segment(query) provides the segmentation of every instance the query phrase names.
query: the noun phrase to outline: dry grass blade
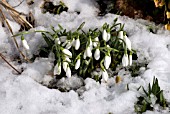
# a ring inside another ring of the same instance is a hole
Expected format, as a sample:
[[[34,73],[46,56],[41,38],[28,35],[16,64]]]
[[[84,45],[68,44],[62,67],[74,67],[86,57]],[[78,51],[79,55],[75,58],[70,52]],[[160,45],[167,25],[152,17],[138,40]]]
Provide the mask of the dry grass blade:
[[[6,22],[8,28],[12,35],[14,35],[12,29],[5,16],[0,7],[0,12],[2,15],[2,20]],[[14,42],[19,52],[22,56],[24,59],[28,61],[27,57],[25,56],[19,48],[19,46],[17,42],[15,37],[13,37]]]
[[[13,7],[9,5],[6,1],[7,0],[2,0],[1,2],[0,0],[0,4],[8,11],[9,11],[9,13],[13,19],[17,22],[22,25],[24,25],[28,27],[33,28],[33,27],[23,16],[22,18],[22,13],[21,13],[17,11],[13,8],[11,8]]]
[[[21,72],[17,70],[14,66],[9,63],[1,53],[0,52],[0,57],[13,69],[19,74],[21,74]]]
[[[9,5],[6,1],[7,0],[1,0],[0,3],[1,7],[2,5],[6,10],[7,11],[8,11],[11,16],[15,21],[21,25],[26,27],[29,28],[33,28],[33,26],[23,17],[22,17],[21,13],[17,11],[13,8],[11,8],[13,7]],[[13,32],[13,31],[10,25],[7,20],[7,19],[2,10],[0,6],[0,14],[2,15],[2,19],[6,24],[8,28],[12,35],[14,35]],[[21,55],[25,60],[29,61],[29,59],[24,55],[20,49],[15,37],[13,37],[14,42],[16,46],[16,47]]]

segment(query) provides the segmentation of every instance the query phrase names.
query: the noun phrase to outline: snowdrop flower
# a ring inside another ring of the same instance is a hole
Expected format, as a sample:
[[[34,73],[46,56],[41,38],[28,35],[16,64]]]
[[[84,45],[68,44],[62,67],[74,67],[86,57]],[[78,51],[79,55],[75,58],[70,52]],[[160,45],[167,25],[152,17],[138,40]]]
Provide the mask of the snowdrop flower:
[[[76,71],[80,66],[80,58],[79,58],[76,63],[75,66]]]
[[[107,41],[107,36],[108,38],[106,30],[104,28],[102,35],[103,40],[106,41]]]
[[[75,50],[78,50],[80,46],[80,39],[78,37],[75,41]]]
[[[111,58],[110,54],[108,55],[106,55],[104,59],[104,65],[106,69],[108,69],[111,63]]]
[[[126,55],[125,53],[122,59],[122,63],[123,67],[124,67],[128,66],[129,62],[127,53]]]
[[[124,39],[124,40],[128,49],[131,51],[131,42],[127,36],[125,34]]]
[[[108,74],[106,70],[104,69],[102,72],[102,77],[103,81],[107,82],[108,80]]]
[[[66,62],[64,61],[62,66],[63,66],[64,71],[66,72],[68,66],[68,62]]]
[[[99,38],[97,37],[95,38],[94,39],[93,46],[96,47],[97,47],[99,40]]]
[[[90,46],[88,46],[86,50],[86,53],[87,57],[91,57],[92,55],[92,54]]]
[[[100,51],[98,47],[95,51],[94,56],[95,59],[98,60],[100,59]]]
[[[132,63],[132,54],[130,54],[129,57],[129,64],[131,67]]]
[[[55,65],[54,70],[54,75],[60,75],[61,73],[61,63],[59,62]]]
[[[56,38],[55,40],[55,44],[61,44],[61,42],[59,38]]]
[[[69,66],[68,66],[66,70],[66,75],[69,79],[71,76],[71,70]]]
[[[70,56],[71,57],[72,57],[72,53],[67,49],[62,49],[62,52],[65,54]]]
[[[22,37],[21,39],[23,47],[27,50],[29,50],[29,46],[26,40]]]
[[[118,36],[118,38],[122,39],[123,41],[124,36],[124,32],[123,31],[119,31]],[[119,41],[122,42],[121,40]]]

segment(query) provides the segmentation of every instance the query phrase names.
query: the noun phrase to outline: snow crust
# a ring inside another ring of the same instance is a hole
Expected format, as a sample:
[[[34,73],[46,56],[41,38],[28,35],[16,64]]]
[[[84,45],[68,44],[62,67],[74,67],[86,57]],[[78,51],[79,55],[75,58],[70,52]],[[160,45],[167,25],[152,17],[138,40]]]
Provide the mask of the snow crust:
[[[125,24],[125,31],[127,31],[128,36],[132,43],[132,48],[137,51],[138,58],[138,62],[142,63],[144,61],[148,62],[147,69],[141,68],[142,73],[137,77],[132,77],[126,70],[120,70],[118,74],[122,79],[121,83],[115,84],[115,78],[110,77],[108,83],[100,83],[93,80],[94,79],[87,78],[84,82],[85,91],[80,95],[76,92],[72,90],[68,92],[61,92],[56,89],[50,89],[40,83],[48,84],[52,78],[49,73],[53,66],[50,58],[38,58],[32,63],[25,63],[19,64],[15,61],[10,61],[15,67],[24,69],[24,72],[20,75],[15,75],[10,67],[0,58],[0,113],[3,114],[108,114],[109,112],[115,114],[134,114],[134,104],[137,100],[137,97],[141,91],[137,91],[137,87],[144,86],[147,90],[148,83],[152,83],[154,75],[157,79],[158,78],[160,86],[164,91],[165,98],[170,102],[170,52],[170,32],[163,29],[163,25],[156,25],[150,22],[142,20],[134,20],[124,16],[120,16],[112,14],[107,14],[106,16],[102,17],[97,16],[98,7],[93,0],[62,0],[69,8],[68,12],[64,12],[59,15],[55,15],[47,13],[42,14],[40,8],[43,2],[42,0],[34,0],[34,4],[30,6],[27,6],[25,1],[15,9],[28,14],[30,10],[35,18],[36,27],[30,30],[49,30],[51,25],[58,29],[58,24],[69,30],[73,30],[79,26],[83,22],[85,22],[84,30],[91,28],[101,27],[106,22],[111,24],[116,17],[118,17],[118,22]],[[6,28],[4,28],[0,23],[0,33],[1,37],[0,46],[0,52],[7,56],[7,59],[10,59],[9,56],[13,56],[18,53],[15,48],[9,33]],[[31,56],[37,52],[41,46],[46,44],[39,33],[34,33],[26,36],[25,38],[30,46],[30,51],[28,55]],[[16,33],[19,29],[19,25],[11,20],[10,21],[11,26]],[[151,114],[168,113],[168,109],[161,113],[158,109],[154,111],[148,111],[144,114]],[[150,33],[146,26],[151,26],[156,29],[156,34]],[[20,0],[9,0],[9,3],[13,6],[18,4]],[[58,4],[59,0],[53,0],[54,4]],[[21,44],[19,36],[17,37],[17,41]],[[127,84],[129,84],[129,90],[127,90]],[[80,12],[79,16],[76,12]]]

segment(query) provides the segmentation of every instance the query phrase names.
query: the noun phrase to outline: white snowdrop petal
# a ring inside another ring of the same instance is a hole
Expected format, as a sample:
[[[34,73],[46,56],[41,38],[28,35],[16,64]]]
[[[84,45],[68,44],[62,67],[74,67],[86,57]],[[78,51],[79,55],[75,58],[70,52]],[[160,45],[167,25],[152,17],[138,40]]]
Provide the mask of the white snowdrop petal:
[[[61,73],[61,64],[59,63],[57,63],[54,68],[54,75],[60,75]]]
[[[86,50],[87,57],[91,57],[92,55],[92,53],[89,45]]]
[[[77,70],[80,66],[80,59],[78,59],[75,65],[75,69]]]
[[[106,83],[108,80],[108,74],[106,70],[105,70],[103,71],[102,72],[102,78]]]
[[[128,66],[129,62],[127,53],[126,55],[125,53],[122,59],[122,63],[123,67],[124,67]]]
[[[87,52],[86,51],[88,50],[85,50],[83,57],[85,60],[87,56]]]
[[[70,56],[71,57],[72,57],[72,53],[67,49],[63,49],[62,52],[65,54]]]
[[[100,58],[100,50],[97,48],[94,54],[94,58],[97,60],[101,59]]]
[[[104,61],[104,65],[106,69],[108,69],[111,63],[111,56],[106,55]]]
[[[26,40],[24,40],[26,39],[22,40],[23,47],[27,50],[29,50],[29,46]]]
[[[133,65],[132,64],[132,55],[130,53],[129,58],[129,66]]]
[[[65,72],[66,72],[68,65],[68,63],[67,62],[63,62],[63,68]]]
[[[71,62],[70,58],[67,56],[65,56],[65,60],[68,62]]]
[[[129,50],[131,50],[131,42],[127,36],[125,35],[124,37],[126,45]]]
[[[78,50],[80,46],[80,41],[78,37],[75,41],[75,50]]]
[[[69,79],[71,76],[71,71],[70,67],[67,67],[66,71],[66,75]]]
[[[104,41],[107,41],[107,34],[106,30],[103,30],[102,37]]]
[[[118,38],[122,39],[123,41],[124,36],[123,31],[120,31],[118,34]]]
[[[107,33],[107,40],[106,41],[108,42],[110,40],[111,34],[109,33]]]

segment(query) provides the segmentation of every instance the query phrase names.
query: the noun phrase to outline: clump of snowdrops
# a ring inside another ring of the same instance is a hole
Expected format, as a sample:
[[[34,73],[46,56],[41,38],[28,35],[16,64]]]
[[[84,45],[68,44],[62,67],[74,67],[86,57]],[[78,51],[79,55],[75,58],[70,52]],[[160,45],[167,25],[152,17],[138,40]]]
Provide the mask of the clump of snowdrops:
[[[109,76],[107,71],[109,68],[113,70],[118,66],[116,65],[122,65],[122,67],[132,66],[132,55],[134,51],[134,50],[131,49],[131,42],[127,36],[125,31],[123,29],[124,25],[120,24],[122,23],[117,23],[117,18],[113,21],[112,25],[110,25],[106,23],[99,29],[97,28],[93,30],[91,29],[90,28],[88,32],[83,31],[83,27],[85,23],[85,22],[80,25],[75,31],[68,31],[65,29],[60,25],[58,30],[55,30],[53,26],[51,28],[53,32],[45,31],[39,31],[37,32],[42,32],[42,36],[46,42],[47,43],[47,47],[43,48],[44,53],[48,54],[53,53],[55,56],[53,75],[67,76],[69,79],[73,74],[77,74],[76,73],[83,78],[92,77],[92,73],[93,74],[95,75],[95,79],[98,80],[102,79],[102,81],[107,82]],[[25,40],[22,33],[23,48],[24,47],[29,50],[27,42],[25,44]]]
[[[154,77],[152,85],[152,87],[150,83],[148,85],[148,91],[146,91],[142,86],[142,88],[144,92],[144,94],[142,94],[139,98],[138,96],[138,100],[136,104],[135,105],[135,112],[138,112],[136,113],[140,114],[147,111],[148,110],[157,110],[158,107],[163,107],[161,108],[165,109],[169,106],[168,105],[163,93],[163,89],[162,91],[159,85],[158,80],[158,79]]]

